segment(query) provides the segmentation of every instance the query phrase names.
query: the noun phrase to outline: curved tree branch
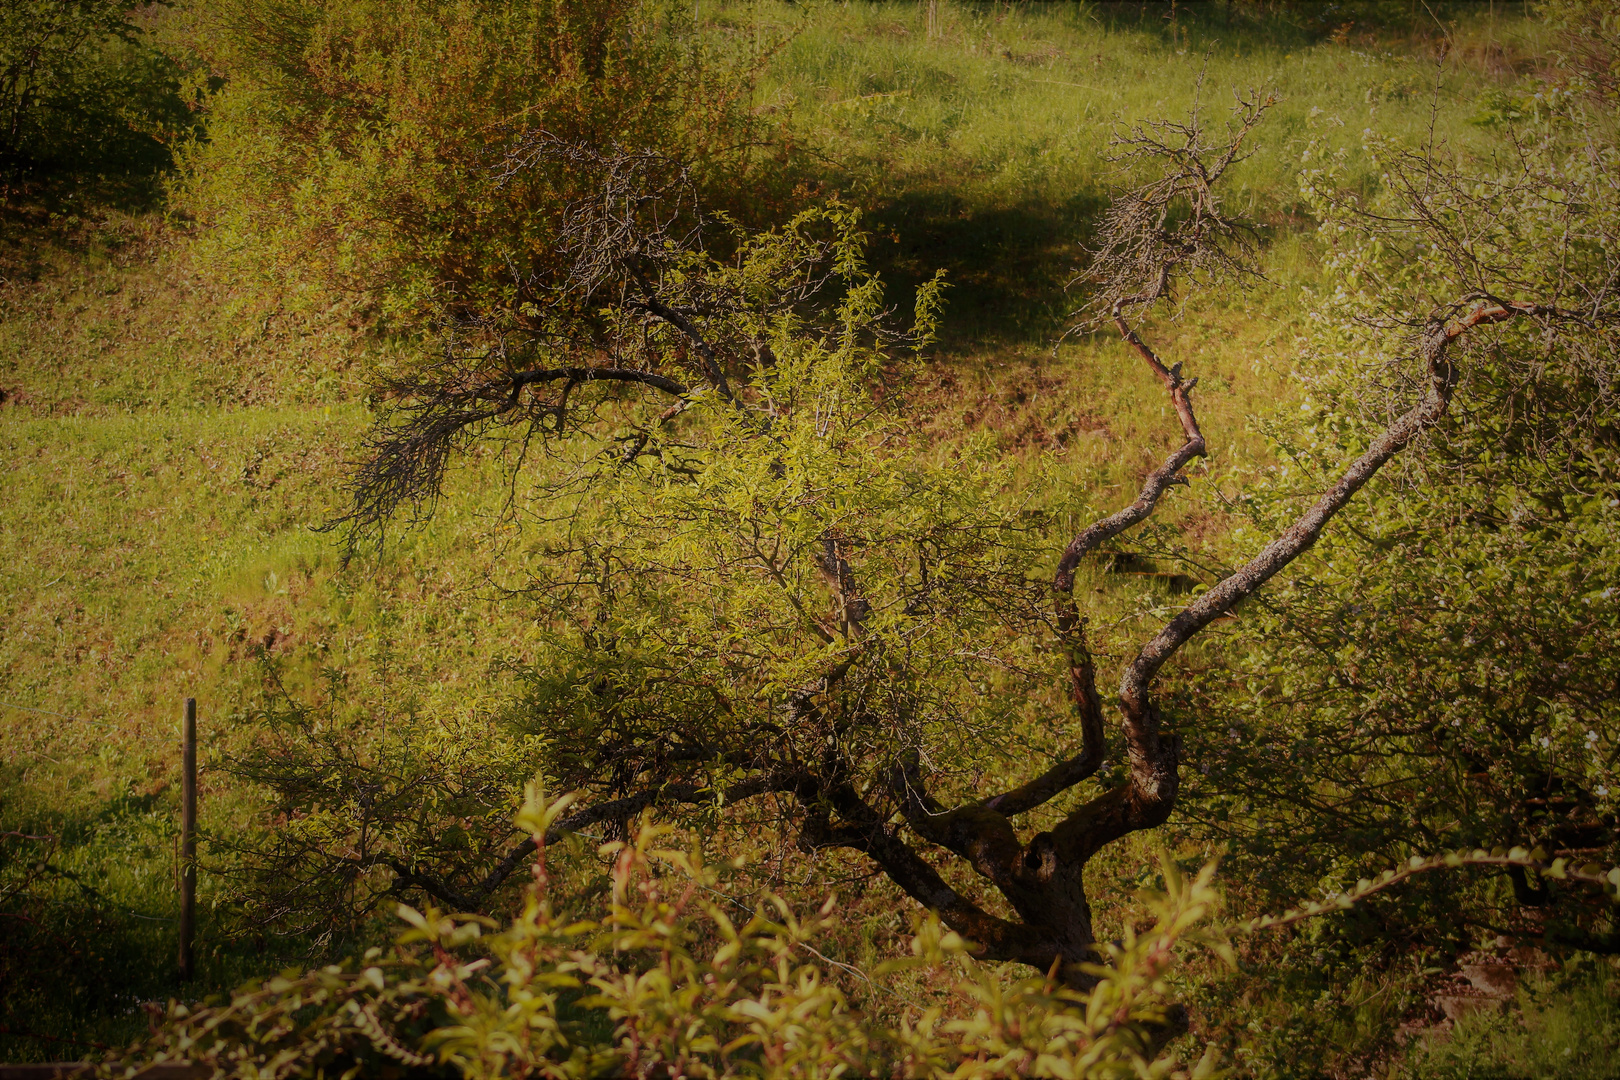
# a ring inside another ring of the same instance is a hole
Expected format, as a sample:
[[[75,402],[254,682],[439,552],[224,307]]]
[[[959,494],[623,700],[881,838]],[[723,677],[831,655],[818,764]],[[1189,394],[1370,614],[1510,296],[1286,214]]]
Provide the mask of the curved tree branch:
[[[1178,790],[1179,739],[1161,733],[1159,711],[1151,696],[1151,684],[1166,661],[1192,637],[1262,585],[1311,546],[1328,523],[1385,464],[1446,413],[1458,374],[1446,356],[1448,344],[1475,326],[1548,311],[1536,305],[1483,300],[1455,320],[1436,319],[1426,327],[1419,341],[1419,353],[1428,368],[1429,387],[1420,401],[1390,425],[1299,520],[1249,562],[1194,601],[1145,644],[1123,674],[1120,692],[1130,773],[1128,782],[1077,808],[1054,832],[1066,858],[1082,862],[1103,846],[1131,832],[1161,824],[1168,817]]]
[[[1165,386],[1183,428],[1185,440],[1146,480],[1138,497],[1132,504],[1083,530],[1068,545],[1060,559],[1053,583],[1054,590],[1061,594],[1072,594],[1075,572],[1081,559],[1099,546],[1150,516],[1165,491],[1183,481],[1180,471],[1193,460],[1206,454],[1207,447],[1192,407],[1190,393],[1198,380],[1183,381],[1180,374],[1181,364],[1167,368],[1125,320],[1122,309],[1127,300],[1115,304],[1113,319],[1123,338],[1135,349]],[[1060,619],[1067,605],[1060,603]]]
[[[692,343],[704,360],[704,369],[711,383],[722,397],[740,409],[742,405],[735,397],[729,385],[716,350],[693,322],[680,312],[654,297],[646,281],[641,281],[645,296],[634,304],[679,330]]]
[[[1106,748],[1101,702],[1097,693],[1095,665],[1084,637],[1084,629],[1071,601],[1076,571],[1081,559],[1102,544],[1149,517],[1165,492],[1178,483],[1186,483],[1180,472],[1191,461],[1206,454],[1207,447],[1189,396],[1198,380],[1182,380],[1180,363],[1168,368],[1124,318],[1125,305],[1153,301],[1167,289],[1167,270],[1148,293],[1115,301],[1112,316],[1123,339],[1134,348],[1166,388],[1185,434],[1185,440],[1148,478],[1134,503],[1083,530],[1071,541],[1061,556],[1053,581],[1059,631],[1069,647],[1070,696],[1080,720],[1082,749],[1080,753],[1055,765],[1035,780],[983,802],[984,807],[1009,817],[1029,811],[1093,775],[1101,765]]]
[[[1201,596],[1143,646],[1122,680],[1121,695],[1127,704],[1142,698],[1158,670],[1187,640],[1252,593],[1316,542],[1325,526],[1384,465],[1424,431],[1433,426],[1447,412],[1458,373],[1446,357],[1448,344],[1477,325],[1506,321],[1520,315],[1547,313],[1537,305],[1489,300],[1479,303],[1455,321],[1435,320],[1426,327],[1419,341],[1419,353],[1428,367],[1429,386],[1422,400],[1391,424],[1299,520],[1245,565]]]
[[[1093,775],[1102,764],[1106,750],[1105,727],[1101,700],[1096,688],[1096,668],[1081,626],[1073,631],[1070,642],[1070,694],[1080,721],[1082,749],[1080,753],[1059,763],[1031,781],[984,802],[986,808],[1006,817],[1012,817],[1032,810]]]

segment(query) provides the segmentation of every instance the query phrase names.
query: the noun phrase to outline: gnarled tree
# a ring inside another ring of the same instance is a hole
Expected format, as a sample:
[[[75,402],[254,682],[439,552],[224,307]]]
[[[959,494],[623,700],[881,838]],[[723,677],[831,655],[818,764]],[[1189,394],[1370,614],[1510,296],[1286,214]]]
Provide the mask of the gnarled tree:
[[[928,332],[939,290],[924,288],[911,335],[885,332],[880,285],[864,271],[854,215],[834,204],[772,233],[746,234],[705,221],[678,166],[662,158],[536,139],[512,168],[562,161],[600,177],[600,196],[570,206],[563,234],[573,271],[524,290],[536,300],[496,321],[452,327],[439,361],[386,387],[396,404],[354,477],[352,524],[363,533],[407,505],[431,507],[455,453],[477,439],[505,440],[515,480],[509,513],[534,519],[518,580],[549,636],[509,719],[546,739],[547,773],[593,796],[554,832],[625,820],[645,807],[769,808],[805,849],[852,848],[991,958],[1020,961],[1086,986],[1095,938],[1084,878],[1088,861],[1110,843],[1165,823],[1177,800],[1183,741],[1162,716],[1154,686],[1177,651],[1299,557],[1382,467],[1444,419],[1459,380],[1458,344],[1496,324],[1530,319],[1550,334],[1615,320],[1614,300],[1598,297],[1587,310],[1459,276],[1456,295],[1396,328],[1419,375],[1409,400],[1298,516],[1252,557],[1221,575],[1125,660],[1114,701],[1105,701],[1074,586],[1081,560],[1148,517],[1207,447],[1182,363],[1166,364],[1137,331],[1145,312],[1183,284],[1256,273],[1254,232],[1223,209],[1217,186],[1242,153],[1270,100],[1240,97],[1222,135],[1201,119],[1137,126],[1121,143],[1161,174],[1120,196],[1104,220],[1089,275],[1096,289],[1085,318],[1111,324],[1175,409],[1183,438],[1125,508],[1054,544],[1051,521],[1006,499],[1002,475],[967,452],[942,460],[920,453],[891,388]],[[390,857],[397,881],[469,910],[483,906],[534,848],[517,843],[492,866]],[[946,879],[937,859],[960,859],[1011,908],[1010,918]],[[1035,748],[1051,763],[986,796],[981,783]],[[1057,675],[1068,712],[1046,712],[1040,683]],[[1117,783],[1093,786],[1113,741],[1123,766]],[[1449,228],[1419,214],[1412,229]]]

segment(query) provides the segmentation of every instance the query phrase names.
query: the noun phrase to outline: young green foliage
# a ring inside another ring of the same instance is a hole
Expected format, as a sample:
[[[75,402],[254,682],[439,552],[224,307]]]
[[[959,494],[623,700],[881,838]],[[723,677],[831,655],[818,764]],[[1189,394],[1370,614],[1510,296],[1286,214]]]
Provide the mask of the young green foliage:
[[[1190,879],[1164,860],[1166,892],[1145,896],[1155,922],[1114,947],[1089,999],[1039,977],[1013,981],[969,958],[967,942],[925,918],[904,966],[935,966],[955,974],[945,1003],[910,1011],[894,1026],[874,1025],[816,962],[816,944],[837,921],[835,898],[805,918],[774,896],[749,907],[725,896],[730,867],[709,865],[671,829],[644,818],[631,841],[604,847],[613,862],[612,887],[597,917],[580,919],[554,906],[544,839],[564,818],[572,797],[550,800],[532,783],[516,822],[537,844],[521,913],[504,927],[478,917],[400,907],[407,929],[390,949],[372,949],[361,959],[274,978],[201,1008],[172,1004],[157,1034],[102,1066],[111,1077],[153,1061],[182,1060],[213,1066],[217,1075],[258,1080],[316,1074],[355,1077],[390,1068],[408,1075],[587,1077],[813,1077],[1000,1078],[1215,1077],[1215,1058],[1206,1052],[1190,1070],[1157,1043],[1169,1005],[1164,975],[1183,942],[1220,945],[1202,930],[1214,901],[1209,868]]]

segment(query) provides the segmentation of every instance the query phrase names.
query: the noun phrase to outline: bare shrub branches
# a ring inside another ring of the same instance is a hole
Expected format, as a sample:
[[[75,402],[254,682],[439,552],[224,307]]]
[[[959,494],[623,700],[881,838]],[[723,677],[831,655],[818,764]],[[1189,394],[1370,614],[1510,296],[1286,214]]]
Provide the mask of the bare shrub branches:
[[[1075,313],[1079,328],[1091,328],[1101,319],[1113,319],[1129,309],[1172,297],[1176,279],[1206,285],[1226,278],[1251,279],[1261,276],[1257,265],[1258,233],[1253,224],[1227,213],[1216,188],[1228,171],[1254,151],[1249,137],[1276,100],[1268,91],[1250,90],[1247,95],[1236,94],[1230,117],[1219,134],[1211,134],[1197,101],[1186,121],[1147,120],[1114,137],[1112,160],[1127,166],[1144,166],[1153,172],[1154,178],[1115,197],[1102,217],[1084,279],[1094,287],[1085,305]]]
[[[1302,184],[1329,244],[1325,268],[1341,282],[1326,308],[1389,343],[1352,362],[1360,384],[1353,394],[1327,388],[1341,373],[1349,358],[1326,355],[1320,383],[1335,406],[1379,425],[1391,422],[1421,388],[1428,375],[1410,362],[1409,343],[1421,339],[1433,321],[1462,318],[1475,308],[1492,307],[1516,311],[1519,328],[1484,352],[1462,343],[1473,363],[1503,376],[1476,380],[1457,406],[1469,415],[1542,413],[1544,418],[1522,432],[1533,437],[1535,455],[1550,453],[1570,424],[1589,425],[1613,403],[1620,380],[1620,224],[1620,158],[1612,144],[1597,140],[1568,140],[1563,121],[1511,131],[1495,154],[1463,161],[1435,139],[1416,147],[1396,146],[1368,132],[1362,140],[1381,168],[1382,189],[1371,194],[1337,186],[1344,149],[1333,153],[1320,142],[1311,145]],[[1447,440],[1441,452],[1409,458],[1398,469],[1409,478],[1438,467],[1454,470],[1476,455]]]
[[[653,264],[677,253],[702,249],[704,225],[690,168],[666,155],[655,151],[618,148],[605,151],[577,141],[565,140],[544,129],[523,131],[513,139],[496,168],[497,190],[535,169],[560,170],[591,179],[587,194],[568,203],[557,233],[557,251],[567,258],[559,281],[514,273],[524,299],[537,304],[562,302],[570,307],[591,302],[602,288],[620,280],[628,262],[641,259]]]
[[[1368,137],[1383,170],[1384,191],[1374,199],[1333,188],[1337,170],[1331,166],[1306,173],[1307,189],[1324,215],[1384,245],[1388,254],[1362,267],[1380,274],[1380,285],[1427,301],[1415,312],[1368,312],[1372,318],[1406,316],[1414,326],[1424,318],[1419,312],[1480,298],[1502,303],[1534,295],[1547,314],[1595,325],[1613,320],[1620,286],[1620,224],[1611,213],[1593,212],[1616,197],[1616,157],[1613,149],[1592,144],[1571,153],[1550,152],[1543,136],[1516,135],[1501,156],[1461,168],[1444,145],[1393,146]],[[1452,287],[1438,295],[1423,287],[1440,279]]]
[[[469,364],[458,335],[447,335],[442,360],[430,369],[382,381],[378,390],[396,402],[387,417],[366,439],[363,458],[356,465],[346,486],[352,502],[348,511],[329,527],[348,526],[351,545],[371,530],[380,529],[407,505],[414,521],[430,516],[454,455],[476,440],[490,424],[527,425],[529,437],[561,434],[570,420],[570,393],[578,386],[600,383],[643,386],[680,400],[691,392],[687,385],[655,371],[607,366],[583,365],[519,370],[507,348],[515,334],[490,331],[484,335],[493,345]],[[491,357],[504,361],[490,370]]]
[[[567,204],[557,231],[564,267],[546,278],[524,274],[513,262],[511,303],[505,310],[443,323],[438,353],[379,381],[373,391],[386,405],[348,482],[349,508],[326,527],[346,529],[351,552],[406,507],[414,520],[430,514],[456,453],[495,428],[518,428],[522,445],[579,432],[595,420],[599,407],[628,391],[650,391],[658,412],[642,416],[630,398],[625,414],[635,429],[618,456],[626,464],[646,452],[657,431],[703,394],[716,393],[746,423],[762,433],[769,425],[770,403],[739,398],[733,385],[751,370],[776,363],[770,337],[786,327],[816,319],[813,300],[850,272],[852,251],[840,223],[851,214],[837,206],[801,217],[782,230],[751,235],[722,220],[716,237],[729,254],[722,260],[707,249],[717,227],[702,216],[688,166],[658,153],[617,148],[605,151],[540,131],[517,136],[497,167],[503,183],[537,168],[570,170],[596,179],[589,195]]]

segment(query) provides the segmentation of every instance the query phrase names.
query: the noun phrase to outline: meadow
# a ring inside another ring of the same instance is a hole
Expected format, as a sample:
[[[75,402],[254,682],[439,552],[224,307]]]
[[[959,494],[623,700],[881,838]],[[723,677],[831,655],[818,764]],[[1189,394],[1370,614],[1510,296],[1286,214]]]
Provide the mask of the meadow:
[[[281,935],[243,916],[227,856],[203,851],[200,981],[182,989],[173,979],[180,700],[197,697],[203,733],[202,816],[205,837],[221,843],[262,822],[264,797],[220,767],[254,742],[261,712],[278,687],[305,694],[340,672],[345,714],[367,733],[427,732],[454,756],[482,743],[541,627],[521,599],[503,593],[501,492],[494,463],[476,458],[455,472],[437,516],[344,564],[338,538],[319,528],[342,509],[345,471],[373,414],[372,374],[423,342],[375,325],[343,299],[309,305],[270,286],[225,275],[182,205],[113,208],[83,199],[11,211],[0,228],[0,452],[0,903],[8,920],[0,961],[0,1059],[58,1059],[144,1031],[144,1003],[213,992],[287,965],[310,963],[380,933],[376,924]],[[1551,66],[1549,32],[1519,4],[1257,6],[1241,4],[783,3],[698,0],[698,27],[760,56],[752,105],[780,146],[791,143],[797,182],[862,207],[872,260],[898,309],[940,268],[948,284],[940,342],[909,391],[908,404],[940,455],[979,435],[1028,482],[1060,475],[1077,503],[1108,512],[1127,502],[1148,461],[1177,437],[1158,391],[1110,336],[1065,337],[1074,279],[1099,210],[1130,174],[1109,160],[1121,125],[1201,109],[1222,116],[1234,88],[1262,87],[1280,101],[1228,196],[1264,226],[1267,283],[1203,294],[1145,331],[1161,354],[1200,375],[1202,424],[1215,453],[1200,477],[1232,491],[1273,459],[1257,418],[1296,410],[1307,393],[1296,366],[1311,298],[1334,287],[1296,178],[1312,139],[1355,148],[1363,128],[1414,141],[1436,131],[1458,150],[1490,138],[1502,95]],[[1159,585],[1101,573],[1086,586],[1106,592],[1126,624]],[[1228,527],[1202,500],[1172,505],[1170,520],[1195,533]],[[1130,847],[1109,865],[1123,882],[1139,876],[1145,847]],[[1352,155],[1351,185],[1374,186],[1376,168]],[[854,962],[876,961],[871,934]]]

